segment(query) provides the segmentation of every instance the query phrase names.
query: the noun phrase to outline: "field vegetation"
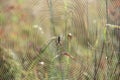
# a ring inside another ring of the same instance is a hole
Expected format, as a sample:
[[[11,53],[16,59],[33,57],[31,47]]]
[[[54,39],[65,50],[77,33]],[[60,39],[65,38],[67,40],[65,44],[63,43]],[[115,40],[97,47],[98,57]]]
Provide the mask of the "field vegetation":
[[[104,0],[7,0],[9,1],[4,0],[0,0],[0,80],[119,80],[120,74],[119,66],[118,61],[118,47],[119,45],[114,34],[113,28],[110,28],[105,25],[107,24],[106,1]]]

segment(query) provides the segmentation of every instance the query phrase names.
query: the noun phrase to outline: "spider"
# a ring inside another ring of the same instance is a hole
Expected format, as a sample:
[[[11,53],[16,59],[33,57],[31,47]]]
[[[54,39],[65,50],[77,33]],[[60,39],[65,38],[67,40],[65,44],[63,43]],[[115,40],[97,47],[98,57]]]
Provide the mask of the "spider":
[[[57,39],[57,45],[62,45],[61,38],[61,36],[58,36]]]

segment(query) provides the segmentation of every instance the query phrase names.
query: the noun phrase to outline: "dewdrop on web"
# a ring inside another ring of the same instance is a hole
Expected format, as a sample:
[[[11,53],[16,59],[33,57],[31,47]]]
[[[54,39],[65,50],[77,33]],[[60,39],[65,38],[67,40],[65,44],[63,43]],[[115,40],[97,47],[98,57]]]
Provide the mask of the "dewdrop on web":
[[[41,65],[43,65],[46,64],[42,61],[38,63]]]
[[[61,54],[57,55],[53,58],[53,60],[59,57],[60,55]]]
[[[41,31],[42,31],[42,28],[41,27],[37,28]]]
[[[33,25],[33,29],[34,28],[40,31],[41,34],[44,34],[44,32],[42,28],[43,27],[41,27],[38,25]]]
[[[42,33],[40,34],[44,34],[44,32],[41,26],[40,28],[39,26],[38,30]]]
[[[105,25],[108,26],[112,26],[114,25],[108,24]]]
[[[108,59],[106,55],[106,61]]]
[[[38,28],[40,26],[37,25],[33,25],[34,28]]]

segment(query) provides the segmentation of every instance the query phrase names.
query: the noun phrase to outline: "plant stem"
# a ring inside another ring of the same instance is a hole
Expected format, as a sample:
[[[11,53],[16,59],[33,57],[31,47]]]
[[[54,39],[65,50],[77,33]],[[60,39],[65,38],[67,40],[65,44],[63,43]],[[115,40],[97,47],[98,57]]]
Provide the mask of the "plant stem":
[[[94,80],[96,80],[97,74],[96,75],[97,71],[97,60],[96,55],[96,51],[95,49],[94,61]]]
[[[45,52],[45,51],[54,40],[52,38],[52,41],[51,39],[49,43],[48,41],[48,44],[40,51],[38,56],[37,56],[35,60],[33,60],[33,61],[30,65],[28,69],[28,71],[29,71],[34,68],[35,65],[39,62],[41,54]]]
[[[56,35],[54,22],[53,19],[54,15],[53,17],[53,7],[52,0],[50,0],[49,3],[50,16],[51,28],[51,32],[52,36],[55,36]]]

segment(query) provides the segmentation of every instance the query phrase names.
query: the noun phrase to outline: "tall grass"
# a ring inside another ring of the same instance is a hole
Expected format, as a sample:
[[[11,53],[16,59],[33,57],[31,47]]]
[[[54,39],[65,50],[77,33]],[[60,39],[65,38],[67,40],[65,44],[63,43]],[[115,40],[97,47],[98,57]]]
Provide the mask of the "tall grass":
[[[10,23],[6,23],[6,19],[3,14],[4,12],[0,14],[0,19],[1,25],[3,25],[2,23],[6,24],[10,26],[9,29],[7,26],[5,29],[4,37],[1,38],[1,43],[0,43],[4,48],[0,48],[0,62],[1,64],[1,60],[3,65],[0,66],[0,79],[12,77],[13,80],[69,80],[108,80],[117,80],[119,76],[119,71],[117,63],[118,63],[117,56],[116,46],[117,42],[113,35],[112,34],[112,28],[107,28],[106,25],[106,20],[105,1],[103,0],[101,2],[97,0],[92,2],[88,2],[88,0],[36,0],[32,1],[32,8],[31,6],[29,7],[34,9],[33,10],[34,21],[29,24],[26,21],[23,25],[22,23],[19,24],[15,22]],[[16,56],[19,57],[19,61],[15,60],[12,56],[14,55],[9,54],[9,51],[2,52],[6,47],[6,50],[10,48],[14,51],[16,52]],[[7,70],[8,72],[9,73],[5,73],[3,70]],[[72,34],[72,36],[69,35]],[[3,68],[5,65],[4,69]]]

